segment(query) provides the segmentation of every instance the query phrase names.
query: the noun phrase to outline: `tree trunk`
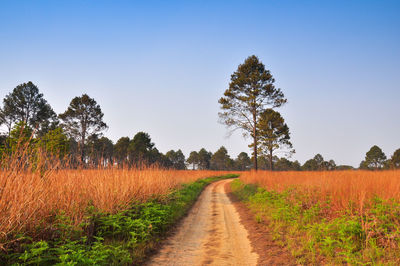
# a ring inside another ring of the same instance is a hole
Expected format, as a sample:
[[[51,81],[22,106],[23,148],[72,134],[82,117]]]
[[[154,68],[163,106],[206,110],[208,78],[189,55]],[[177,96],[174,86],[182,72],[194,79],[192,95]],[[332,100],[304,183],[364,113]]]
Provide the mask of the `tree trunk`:
[[[257,172],[258,169],[257,154],[257,129],[256,131],[257,121],[256,113],[254,110],[253,115],[253,120],[254,124],[253,131],[254,149],[254,168]]]
[[[273,152],[271,148],[269,152],[270,153],[269,156],[270,169],[272,172],[273,168],[273,163],[272,156]]]

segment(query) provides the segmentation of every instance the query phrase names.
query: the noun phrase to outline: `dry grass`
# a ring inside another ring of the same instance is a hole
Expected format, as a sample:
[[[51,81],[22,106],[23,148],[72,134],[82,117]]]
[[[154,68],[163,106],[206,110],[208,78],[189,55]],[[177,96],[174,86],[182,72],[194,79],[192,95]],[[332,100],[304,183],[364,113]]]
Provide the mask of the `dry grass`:
[[[293,187],[303,190],[310,193],[305,193],[318,200],[325,200],[328,196],[331,200],[331,211],[339,211],[349,207],[349,202],[353,202],[362,211],[365,202],[375,196],[385,199],[393,199],[400,200],[400,170],[394,171],[338,171],[316,172],[285,172],[255,171],[243,173],[240,178],[243,182],[257,184],[267,189],[281,191]]]
[[[93,205],[96,209],[112,213],[125,208],[134,201],[144,201],[154,195],[164,195],[181,184],[191,182],[201,178],[223,174],[222,172],[208,171],[184,171],[164,170],[156,168],[150,168],[145,170],[125,169],[79,170],[53,170],[41,175],[38,171],[22,171],[15,169],[0,171],[0,241],[11,233],[16,232],[34,231],[35,227],[56,213],[61,211],[72,218],[77,225],[84,217],[85,211],[89,205]]]

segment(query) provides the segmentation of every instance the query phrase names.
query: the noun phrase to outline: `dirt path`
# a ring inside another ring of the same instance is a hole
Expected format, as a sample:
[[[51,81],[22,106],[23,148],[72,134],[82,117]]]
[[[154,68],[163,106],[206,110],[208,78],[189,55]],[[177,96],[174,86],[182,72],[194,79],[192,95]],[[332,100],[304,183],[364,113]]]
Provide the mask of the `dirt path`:
[[[252,251],[252,247],[248,238],[248,233],[240,221],[239,215],[229,198],[225,190],[225,185],[233,180],[222,180],[209,185],[203,192],[191,210],[178,227],[177,232],[166,241],[158,253],[150,259],[148,265],[257,265],[258,255]]]

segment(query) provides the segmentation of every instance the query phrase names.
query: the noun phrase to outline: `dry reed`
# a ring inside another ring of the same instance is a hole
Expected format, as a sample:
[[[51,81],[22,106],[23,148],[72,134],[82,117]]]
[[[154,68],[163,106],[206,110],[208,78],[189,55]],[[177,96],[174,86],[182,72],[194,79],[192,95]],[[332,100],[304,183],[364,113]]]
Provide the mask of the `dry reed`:
[[[51,170],[41,174],[37,171],[23,170],[18,169],[0,170],[0,245],[10,233],[19,232],[34,232],[36,227],[53,216],[57,212],[61,212],[70,217],[75,224],[81,223],[87,209],[91,205],[101,211],[113,213],[128,207],[130,203],[137,201],[143,202],[154,195],[162,195],[168,193],[171,189],[176,188],[181,184],[191,182],[201,178],[223,174],[223,172],[207,171],[164,170],[153,167],[144,170],[128,169],[65,170],[67,169]]]
[[[253,183],[270,190],[282,191],[289,188],[294,188],[304,191],[316,200],[326,200],[329,196],[331,211],[339,211],[348,207],[350,202],[356,205],[358,209],[362,210],[365,202],[375,196],[385,199],[393,199],[400,200],[400,170],[393,170],[391,171],[335,171],[313,172],[296,172],[292,171],[284,172],[256,171],[248,172],[243,173],[239,178],[245,183]]]

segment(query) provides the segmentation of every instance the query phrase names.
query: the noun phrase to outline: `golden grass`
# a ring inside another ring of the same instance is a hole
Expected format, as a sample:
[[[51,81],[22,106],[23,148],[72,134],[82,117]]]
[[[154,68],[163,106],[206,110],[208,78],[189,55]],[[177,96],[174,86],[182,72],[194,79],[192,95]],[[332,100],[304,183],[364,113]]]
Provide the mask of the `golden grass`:
[[[315,172],[296,172],[292,171],[284,172],[257,171],[246,172],[241,174],[240,179],[245,183],[251,183],[256,184],[269,190],[274,190],[281,191],[293,187],[305,191],[317,200],[325,200],[328,196],[331,200],[331,211],[339,211],[348,207],[350,202],[354,203],[362,211],[365,202],[375,196],[385,199],[393,199],[400,200],[400,170],[392,170],[390,171],[337,171]]]
[[[128,169],[69,170],[57,170],[47,171],[44,175],[40,175],[38,171],[0,170],[0,242],[11,233],[16,232],[34,231],[36,226],[53,216],[55,212],[61,211],[71,218],[75,224],[81,223],[88,206],[93,205],[97,210],[113,213],[128,207],[131,202],[138,201],[142,202],[154,195],[163,195],[183,183],[188,183],[206,177],[221,175],[227,172],[205,171],[190,171],[164,170],[152,167],[144,170]]]

